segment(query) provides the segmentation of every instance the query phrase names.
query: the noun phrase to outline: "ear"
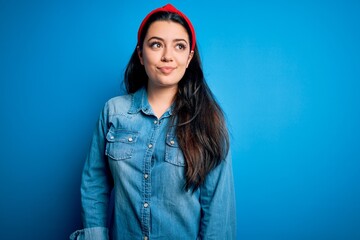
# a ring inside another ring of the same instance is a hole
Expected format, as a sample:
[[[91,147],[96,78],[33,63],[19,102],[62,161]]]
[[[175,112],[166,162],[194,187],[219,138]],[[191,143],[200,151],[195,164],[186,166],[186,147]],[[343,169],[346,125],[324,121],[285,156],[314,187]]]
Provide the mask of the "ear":
[[[192,59],[194,55],[194,51],[192,50],[189,55],[188,58],[186,68],[188,67],[190,62]]]
[[[139,46],[137,46],[137,53],[141,64],[144,65],[142,55],[142,51],[141,51]]]

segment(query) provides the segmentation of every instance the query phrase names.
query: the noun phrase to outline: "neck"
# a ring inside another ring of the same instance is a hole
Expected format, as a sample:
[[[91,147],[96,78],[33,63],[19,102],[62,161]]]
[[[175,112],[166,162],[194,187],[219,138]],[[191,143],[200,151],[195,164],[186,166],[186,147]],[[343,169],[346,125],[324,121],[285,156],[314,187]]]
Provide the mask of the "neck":
[[[147,92],[148,94],[148,100],[156,117],[159,119],[172,104],[177,91],[177,86],[170,88],[155,88],[148,86]]]

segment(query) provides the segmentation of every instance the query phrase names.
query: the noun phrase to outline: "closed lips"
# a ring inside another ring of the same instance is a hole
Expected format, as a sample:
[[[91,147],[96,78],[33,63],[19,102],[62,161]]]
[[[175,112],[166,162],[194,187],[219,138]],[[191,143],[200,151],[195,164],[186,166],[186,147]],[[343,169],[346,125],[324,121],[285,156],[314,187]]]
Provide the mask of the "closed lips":
[[[167,67],[158,67],[159,70],[163,73],[168,74],[172,72],[175,68],[176,67],[169,67],[165,66]]]

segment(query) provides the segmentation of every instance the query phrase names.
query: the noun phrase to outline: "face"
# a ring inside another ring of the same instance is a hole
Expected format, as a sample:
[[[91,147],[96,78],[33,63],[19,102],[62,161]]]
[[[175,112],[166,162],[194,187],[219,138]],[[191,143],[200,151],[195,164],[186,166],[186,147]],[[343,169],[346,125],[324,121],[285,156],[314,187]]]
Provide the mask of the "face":
[[[138,53],[141,63],[144,67],[149,79],[148,84],[148,88],[177,88],[178,83],[183,76],[193,56],[193,51],[190,51],[190,43],[188,34],[185,28],[178,23],[170,21],[156,21],[150,25],[150,26],[145,37],[142,50],[138,49]]]

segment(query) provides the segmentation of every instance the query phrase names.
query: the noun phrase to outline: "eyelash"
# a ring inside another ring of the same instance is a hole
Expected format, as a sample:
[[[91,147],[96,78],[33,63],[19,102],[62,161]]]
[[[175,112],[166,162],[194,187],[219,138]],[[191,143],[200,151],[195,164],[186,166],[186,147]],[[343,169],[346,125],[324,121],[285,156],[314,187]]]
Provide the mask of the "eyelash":
[[[179,50],[185,50],[186,49],[186,45],[181,43],[180,43],[175,46],[179,48]]]
[[[155,42],[151,42],[150,45],[151,48],[158,48],[162,47],[162,43],[157,41],[153,41]],[[182,43],[177,43],[175,47],[180,50],[185,50],[187,46],[186,45]]]
[[[155,41],[153,42],[151,42],[150,45],[151,48],[159,48],[163,45],[159,42]],[[159,46],[156,46],[157,45]]]

